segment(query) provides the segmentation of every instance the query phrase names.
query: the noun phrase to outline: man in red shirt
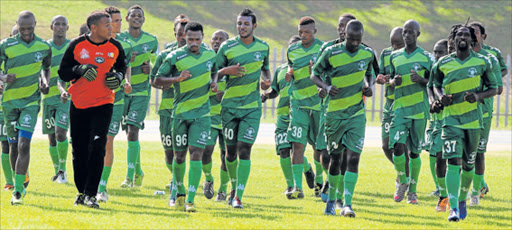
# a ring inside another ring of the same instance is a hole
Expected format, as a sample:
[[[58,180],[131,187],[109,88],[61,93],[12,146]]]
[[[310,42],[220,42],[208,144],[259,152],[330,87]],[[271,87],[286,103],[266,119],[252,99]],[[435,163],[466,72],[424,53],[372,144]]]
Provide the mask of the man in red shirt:
[[[74,204],[79,204],[94,208],[99,208],[95,198],[102,172],[104,161],[106,139],[109,125],[111,119],[114,99],[114,90],[120,86],[126,72],[125,55],[121,43],[111,38],[112,30],[111,19],[109,14],[103,11],[95,11],[88,16],[87,23],[91,33],[78,37],[71,41],[63,57],[59,70],[59,75],[63,81],[72,82],[69,90],[72,100],[70,108],[70,130],[72,139],[74,178],[78,194]]]

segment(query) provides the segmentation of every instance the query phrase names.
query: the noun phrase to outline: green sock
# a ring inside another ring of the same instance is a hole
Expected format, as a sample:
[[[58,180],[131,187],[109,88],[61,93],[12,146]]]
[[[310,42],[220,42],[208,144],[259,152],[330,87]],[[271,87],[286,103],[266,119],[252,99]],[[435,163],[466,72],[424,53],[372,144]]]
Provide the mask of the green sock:
[[[1,156],[1,163],[4,175],[6,182],[6,184],[13,185],[14,185],[13,176],[11,167],[10,162],[10,158],[9,153],[2,153]]]
[[[239,160],[235,159],[236,160],[231,162],[227,160],[227,157],[225,161],[226,165],[227,171],[231,181],[231,189],[234,190],[236,189],[238,177],[237,173],[238,165],[238,161]]]
[[[410,158],[410,162],[409,160],[410,165],[410,169],[411,179],[409,187],[409,192],[411,192],[416,193],[416,189],[419,177],[421,166],[421,158],[419,157],[415,158]]]
[[[330,172],[328,176],[329,186],[328,193],[328,197],[330,201],[334,201],[336,200],[338,184],[340,179],[340,174],[336,175],[331,175]]]
[[[56,146],[49,146],[49,150],[53,165],[55,173],[56,175],[59,169],[59,158],[57,148]]]
[[[336,199],[339,200],[343,200],[344,186],[344,179],[345,175],[340,174],[339,180],[337,186],[337,192]]]
[[[20,192],[22,192],[25,188],[24,189],[24,184],[26,177],[26,175],[22,175],[16,174],[15,177],[15,191]]]
[[[446,197],[448,196],[446,188],[446,181],[445,177],[437,177],[439,187],[438,187],[440,191],[440,196],[442,197]]]
[[[315,169],[315,183],[319,184],[323,184],[324,183],[323,178],[323,171],[322,164],[319,162],[315,160],[314,159]]]
[[[172,163],[170,164],[166,162],[166,164],[165,162],[166,166],[171,174],[172,174],[173,170],[172,172]]]
[[[293,187],[294,185],[294,180],[291,162],[290,157],[286,157],[288,158],[280,158],[280,162],[281,168],[285,178],[287,186],[289,187]]]
[[[135,141],[137,142],[137,155],[135,167],[135,174],[138,175],[143,175],[143,172],[141,168],[141,163],[140,156],[141,158],[140,147],[140,143],[139,141]]]
[[[399,178],[399,182],[403,184],[408,182],[407,181],[405,169],[405,156],[403,153],[401,156],[397,156],[393,155],[393,160],[395,169],[397,172]]]
[[[176,198],[177,191],[178,191],[177,187],[177,183],[175,178],[174,176],[172,180],[173,186],[171,192],[170,190],[171,194],[170,197],[175,198]]]
[[[355,186],[357,182],[358,176],[358,174],[356,173],[351,172],[347,171],[345,174],[344,183],[345,183],[344,200],[344,205],[351,205],[352,198],[355,190]]]
[[[104,166],[101,177],[100,182],[98,188],[98,192],[104,192],[106,190],[106,186],[110,175],[111,169],[113,167],[105,166]]]
[[[229,177],[228,172],[221,169],[220,172],[220,186],[218,192],[223,192],[227,193],[227,188],[229,181]]]
[[[474,167],[472,170],[468,171],[462,170],[461,177],[460,190],[459,197],[459,201],[465,201],[469,192],[471,187],[471,183],[473,179],[474,175]]]
[[[238,184],[236,188],[236,197],[237,195],[240,200],[242,200],[243,194],[246,187],[250,172],[251,166],[251,160],[244,160],[240,159],[240,161],[238,169]]]
[[[311,168],[311,167],[306,156],[304,156],[304,172],[308,172]]]
[[[486,185],[485,179],[484,178],[484,174],[482,174],[482,176],[481,187],[485,187]]]
[[[187,198],[186,202],[189,203],[194,203],[194,199],[199,185],[202,173],[202,162],[200,161],[192,161],[191,159],[190,164],[188,183],[189,185]]]
[[[475,173],[473,179],[473,184],[472,195],[474,196],[479,195],[479,192],[482,187],[482,181],[484,176],[483,175],[479,175]]]
[[[303,168],[303,164],[292,164],[293,178],[295,183],[295,187],[296,187],[302,190],[302,180]]]
[[[174,186],[176,186],[178,190],[177,192],[184,195],[186,193],[185,191],[185,187],[183,183],[186,169],[186,164],[185,162],[181,164],[176,163],[176,161],[173,161],[174,182],[175,180]]]
[[[126,177],[131,179],[133,182],[134,177],[137,158],[138,153],[140,149],[140,146],[138,141],[128,141],[127,156],[127,162],[128,168],[127,175]]]
[[[66,171],[66,164],[67,160],[68,148],[69,144],[67,139],[62,142],[57,141],[57,147],[59,162],[59,170]]]
[[[202,172],[203,172],[205,176],[205,180],[209,182],[213,182],[214,180],[214,179],[211,172],[212,170],[212,162],[211,162],[207,164],[202,164]]]
[[[430,156],[429,159],[430,159],[429,164],[430,162],[430,168],[431,174],[433,178],[433,180],[435,184],[436,189],[440,188],[439,187],[438,183],[435,169],[436,163],[436,157]]]
[[[459,172],[462,166],[458,165],[454,165],[448,164],[448,168],[446,174],[446,179],[447,191],[449,199],[450,206],[454,208],[459,206],[458,205],[459,195],[459,190],[461,181]]]

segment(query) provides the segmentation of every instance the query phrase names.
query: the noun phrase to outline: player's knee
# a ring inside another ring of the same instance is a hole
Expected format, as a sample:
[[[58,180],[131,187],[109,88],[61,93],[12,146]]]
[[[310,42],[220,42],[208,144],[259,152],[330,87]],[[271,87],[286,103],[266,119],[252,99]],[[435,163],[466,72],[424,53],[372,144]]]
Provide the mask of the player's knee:
[[[358,165],[359,164],[360,156],[358,153],[353,152],[349,154],[348,159],[348,165],[346,166],[350,167],[354,165]]]
[[[406,148],[405,144],[397,143],[394,146],[394,155],[396,156],[400,156],[405,153],[407,149]]]
[[[383,140],[382,141],[382,147],[383,151],[387,152],[388,150],[389,152],[389,140],[385,139]]]
[[[469,164],[465,163],[464,165],[463,163],[462,169],[465,171],[472,171],[475,167],[475,165],[473,164]]]
[[[292,149],[288,148],[281,148],[283,149],[279,149],[280,158],[286,158],[290,157],[290,150]]]
[[[252,145],[244,142],[240,142],[239,145],[239,155],[240,159],[247,160],[251,159],[250,158],[251,150]]]
[[[48,135],[49,145],[52,146],[56,146],[56,137],[55,139],[56,135],[54,134],[50,134]]]
[[[61,129],[57,129],[55,137],[58,142],[63,142],[67,139],[67,135],[66,130]]]
[[[413,159],[415,159],[419,157],[421,155],[414,153],[411,152],[410,154],[410,158]]]
[[[138,127],[137,127],[133,125],[128,125],[127,133],[127,137],[128,141],[137,141],[138,139],[138,135],[139,131]]]
[[[186,151],[182,152],[175,152],[174,157],[174,159],[178,165],[179,164],[185,163],[186,159]]]
[[[448,164],[452,165],[456,165],[460,166],[462,162],[462,159],[460,158],[451,158],[449,159],[448,160]]]
[[[341,167],[342,162],[342,158],[341,154],[332,154],[330,158],[329,168],[329,172],[331,175],[335,175],[339,174],[339,171]]]
[[[9,152],[9,145],[8,141],[1,141],[1,143],[2,153],[9,154],[10,150]]]

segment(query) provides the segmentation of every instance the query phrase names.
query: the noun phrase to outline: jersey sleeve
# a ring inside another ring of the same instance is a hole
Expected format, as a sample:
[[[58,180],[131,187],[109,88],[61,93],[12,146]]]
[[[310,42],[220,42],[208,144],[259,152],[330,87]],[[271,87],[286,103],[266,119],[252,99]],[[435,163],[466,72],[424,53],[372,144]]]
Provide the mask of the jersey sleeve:
[[[211,74],[213,75],[217,73],[218,72],[218,68],[216,62],[216,58],[212,58],[212,65]]]
[[[114,62],[113,69],[117,72],[119,72],[123,74],[123,76],[126,75],[126,71],[127,67],[126,62],[126,56],[123,48],[121,44],[121,43],[114,39],[110,39],[110,42],[116,46],[118,50],[118,56],[115,63]]]
[[[369,63],[368,64],[367,71],[366,69],[365,76],[370,76],[374,75],[375,71],[373,67],[375,66],[373,64],[376,59],[375,57],[375,53],[374,52],[370,50],[370,51],[372,55],[372,56]]]
[[[5,46],[6,40],[2,40],[0,43],[0,69],[1,71],[5,71],[4,65],[5,61],[6,63],[7,57],[5,53]]]
[[[164,57],[165,59],[165,55],[164,53],[160,53],[157,57],[154,65],[152,69],[151,68],[150,79],[153,80],[156,78],[158,71],[161,66],[163,62]]]
[[[395,75],[395,69],[393,63],[393,54],[390,54],[390,61],[389,66],[390,64],[389,71],[390,71],[389,74],[389,79],[393,79]]]
[[[280,67],[277,67],[274,73],[274,74],[271,85],[272,90],[273,90],[277,93],[279,94],[280,90],[278,86],[278,75],[281,69]]]
[[[129,47],[127,50],[127,52],[125,54],[125,63],[128,68],[132,67],[130,63],[133,51],[133,49],[132,45],[128,43]]]
[[[64,81],[67,82],[80,78],[81,76],[73,72],[72,69],[75,65],[80,65],[80,64],[74,57],[74,51],[77,44],[86,39],[82,36],[78,38],[71,41],[63,56],[58,72],[59,77]]]
[[[314,64],[312,73],[316,76],[321,76],[322,73],[328,71],[331,65],[330,64],[328,58],[328,53],[330,53],[329,50],[325,50],[327,51],[322,52],[321,56],[320,56],[315,64]],[[330,76],[325,76],[328,77]]]
[[[267,55],[264,57],[263,64],[261,69],[264,70],[268,70],[270,69],[269,64],[269,56],[270,54],[269,47],[267,47]]]
[[[384,76],[385,72],[384,66],[385,64],[385,59],[384,61],[385,56],[384,54],[386,50],[383,50],[380,55],[379,60],[379,73],[377,74],[383,74]]]
[[[487,57],[485,57],[485,70],[482,76],[482,81],[484,85],[488,88],[497,88],[498,86],[497,82],[496,77],[493,71],[491,62],[489,58]]]
[[[221,69],[227,66],[228,61],[227,58],[224,53],[225,53],[225,44],[227,43],[224,43],[219,49],[219,50],[216,57],[216,64],[218,69]]]
[[[495,56],[491,55],[489,55],[489,59],[491,62],[492,68],[492,72],[494,73],[497,83],[498,86],[503,86],[503,82],[501,72],[501,66],[499,63],[499,62]]]
[[[442,87],[442,81],[444,77],[444,75],[439,69],[439,65],[440,61],[438,61],[433,67],[431,71],[430,81],[428,84],[432,85],[432,86],[437,88]]]
[[[175,62],[172,60],[175,58],[171,55],[172,53],[168,55],[162,63],[162,64],[159,68],[156,75],[157,77],[161,76],[166,77],[171,77],[172,71],[173,73],[173,69],[175,69]]]
[[[497,57],[500,67],[500,71],[508,69],[508,66],[507,66],[505,61],[500,50],[496,48],[495,50],[496,54],[496,59]]]

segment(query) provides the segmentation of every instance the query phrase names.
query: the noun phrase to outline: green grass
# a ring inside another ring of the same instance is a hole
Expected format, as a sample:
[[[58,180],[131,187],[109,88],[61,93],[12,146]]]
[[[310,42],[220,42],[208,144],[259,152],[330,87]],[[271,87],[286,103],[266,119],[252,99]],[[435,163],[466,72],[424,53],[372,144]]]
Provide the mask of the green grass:
[[[73,182],[71,156],[68,157],[68,176],[71,182],[65,185],[57,184],[50,181],[53,171],[45,140],[35,140],[32,146],[31,162],[30,167],[31,179],[24,205],[15,207],[8,204],[12,193],[2,191],[0,199],[0,229],[27,228],[81,228],[85,229],[100,228],[132,229],[153,228],[207,228],[211,229],[226,228],[253,228],[257,229],[292,228],[317,229],[331,228],[335,229],[346,228],[356,229],[365,228],[406,228],[410,229],[455,228],[467,229],[472,228],[508,228],[512,226],[511,158],[509,152],[488,152],[487,157],[487,165],[486,180],[490,186],[491,192],[481,200],[481,207],[469,207],[469,215],[466,220],[458,223],[449,223],[446,219],[448,213],[436,213],[434,209],[437,201],[435,197],[426,196],[434,189],[428,165],[428,154],[422,154],[423,167],[418,188],[419,204],[395,203],[392,198],[396,173],[379,148],[365,148],[360,163],[360,174],[353,202],[353,208],[357,215],[356,219],[346,219],[339,216],[328,217],[322,214],[326,205],[313,196],[313,191],[305,188],[305,200],[287,200],[282,193],[286,185],[280,170],[279,161],[273,146],[267,145],[256,145],[253,149],[251,176],[245,193],[243,210],[234,210],[224,203],[218,203],[204,198],[200,188],[196,199],[197,213],[190,214],[174,210],[167,206],[167,196],[153,196],[154,190],[164,190],[164,185],[169,182],[170,175],[163,162],[163,152],[159,142],[142,142],[142,167],[146,175],[142,188],[126,190],[118,188],[126,173],[126,142],[115,142],[116,153],[114,166],[108,186],[110,200],[98,210],[72,206],[76,192]],[[214,151],[214,159],[213,174],[216,180],[215,189],[218,188],[219,168],[218,150]],[[306,155],[312,159],[312,151],[308,148]],[[1,185],[5,183],[2,174]]]

